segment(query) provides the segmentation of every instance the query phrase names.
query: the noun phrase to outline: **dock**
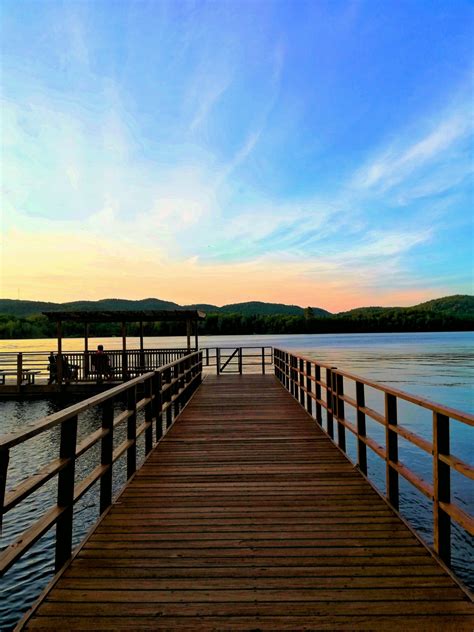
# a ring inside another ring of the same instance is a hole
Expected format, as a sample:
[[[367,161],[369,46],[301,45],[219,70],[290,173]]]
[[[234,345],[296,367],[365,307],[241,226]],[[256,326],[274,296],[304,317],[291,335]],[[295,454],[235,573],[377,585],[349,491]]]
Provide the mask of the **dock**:
[[[360,629],[369,630],[473,630],[474,610],[468,596],[377,493],[273,375],[208,375],[173,425],[98,524],[95,529],[24,622],[24,629],[55,629],[278,630]]]

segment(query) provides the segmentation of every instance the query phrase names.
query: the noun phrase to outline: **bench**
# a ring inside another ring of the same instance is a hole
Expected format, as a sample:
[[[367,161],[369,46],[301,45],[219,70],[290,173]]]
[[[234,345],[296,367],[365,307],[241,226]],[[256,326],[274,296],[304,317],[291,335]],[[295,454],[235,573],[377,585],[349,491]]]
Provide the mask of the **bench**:
[[[39,370],[23,369],[21,372],[22,383],[25,382],[28,384],[34,384],[36,375],[42,372]],[[6,376],[13,376],[17,377],[19,373],[15,370],[0,370],[0,384],[6,384]]]

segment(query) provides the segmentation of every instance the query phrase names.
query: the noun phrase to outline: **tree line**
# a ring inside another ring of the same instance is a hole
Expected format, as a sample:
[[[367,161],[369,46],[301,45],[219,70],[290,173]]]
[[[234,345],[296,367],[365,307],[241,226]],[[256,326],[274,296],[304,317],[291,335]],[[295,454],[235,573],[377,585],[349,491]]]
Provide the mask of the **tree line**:
[[[474,329],[474,318],[466,314],[456,315],[412,308],[397,308],[380,311],[360,311],[327,317],[314,317],[311,308],[307,308],[302,316],[277,314],[271,315],[253,315],[213,313],[208,314],[205,320],[199,322],[199,335],[299,334],[326,333],[358,333],[428,331],[465,331]],[[21,339],[52,338],[56,337],[56,326],[43,315],[36,315],[21,317],[0,314],[0,339]],[[185,322],[157,322],[144,324],[144,335],[151,336],[185,335]],[[89,336],[94,337],[121,336],[121,323],[91,323],[89,327]],[[68,337],[83,337],[85,328],[81,323],[67,322],[63,324],[63,336]],[[139,336],[139,323],[128,323],[127,334],[131,336]]]

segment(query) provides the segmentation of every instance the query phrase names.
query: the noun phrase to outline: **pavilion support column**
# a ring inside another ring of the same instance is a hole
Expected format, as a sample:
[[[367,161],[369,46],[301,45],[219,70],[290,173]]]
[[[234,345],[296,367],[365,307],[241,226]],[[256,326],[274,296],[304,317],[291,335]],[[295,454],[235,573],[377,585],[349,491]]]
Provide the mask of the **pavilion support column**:
[[[198,321],[196,320],[194,321],[194,325],[195,331],[194,329],[195,337],[195,350],[197,351],[199,347],[198,338]]]
[[[85,322],[84,329],[84,378],[87,378],[89,374],[89,324]]]
[[[144,334],[143,321],[140,321],[139,325],[140,347],[140,367],[144,372],[145,368],[145,364],[144,343]]]
[[[128,370],[127,353],[126,340],[127,336],[126,323],[122,322],[121,328],[122,336],[122,378],[124,382],[128,379]]]
[[[192,325],[191,320],[187,319],[186,321],[186,325],[187,345],[187,351],[190,352],[191,348],[191,341]]]
[[[57,381],[58,385],[62,385],[63,369],[62,342],[63,333],[62,328],[62,323],[59,319],[57,322],[57,360],[56,364],[57,374]]]

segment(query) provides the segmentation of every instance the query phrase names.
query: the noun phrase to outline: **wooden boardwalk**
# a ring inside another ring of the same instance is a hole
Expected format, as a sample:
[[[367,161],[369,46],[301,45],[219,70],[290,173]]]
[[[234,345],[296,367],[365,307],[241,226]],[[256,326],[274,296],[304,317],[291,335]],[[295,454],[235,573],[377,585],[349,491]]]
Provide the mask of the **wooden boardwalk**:
[[[180,417],[25,624],[26,628],[68,629],[291,630],[331,629],[472,630],[474,626],[472,603],[461,590],[273,376],[209,376]]]

